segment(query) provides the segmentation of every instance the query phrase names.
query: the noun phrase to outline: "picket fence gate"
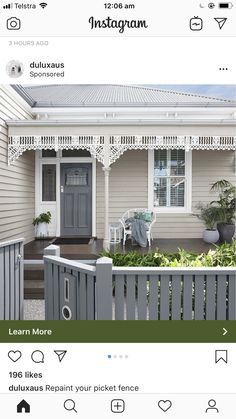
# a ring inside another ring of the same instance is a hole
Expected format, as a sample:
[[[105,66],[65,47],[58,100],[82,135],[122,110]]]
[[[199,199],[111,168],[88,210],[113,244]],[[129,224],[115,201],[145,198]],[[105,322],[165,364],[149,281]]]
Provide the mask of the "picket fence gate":
[[[44,256],[45,272],[45,289],[46,319],[83,320],[213,320],[236,320],[236,273],[235,268],[156,268],[114,267],[111,259],[104,257],[98,259],[94,265],[69,260],[52,255],[55,250],[51,249],[48,256]]]

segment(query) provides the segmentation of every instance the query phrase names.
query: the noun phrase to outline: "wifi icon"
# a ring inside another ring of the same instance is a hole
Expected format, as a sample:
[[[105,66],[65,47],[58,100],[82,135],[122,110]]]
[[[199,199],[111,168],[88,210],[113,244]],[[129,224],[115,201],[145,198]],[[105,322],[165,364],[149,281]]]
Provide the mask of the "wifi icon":
[[[43,9],[46,8],[47,4],[48,3],[41,3],[39,4]]]

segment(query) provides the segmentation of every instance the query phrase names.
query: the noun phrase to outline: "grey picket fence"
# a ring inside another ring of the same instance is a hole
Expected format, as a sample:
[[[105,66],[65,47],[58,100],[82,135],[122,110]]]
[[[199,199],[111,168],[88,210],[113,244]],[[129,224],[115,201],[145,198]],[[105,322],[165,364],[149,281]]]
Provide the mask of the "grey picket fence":
[[[142,268],[112,267],[112,259],[100,257],[94,266],[61,258],[57,256],[44,256],[45,270],[45,289],[46,319],[50,319],[113,320],[236,320],[236,273],[234,268]]]
[[[23,298],[24,284],[23,261],[23,239],[14,240],[0,243],[0,320],[23,320]]]

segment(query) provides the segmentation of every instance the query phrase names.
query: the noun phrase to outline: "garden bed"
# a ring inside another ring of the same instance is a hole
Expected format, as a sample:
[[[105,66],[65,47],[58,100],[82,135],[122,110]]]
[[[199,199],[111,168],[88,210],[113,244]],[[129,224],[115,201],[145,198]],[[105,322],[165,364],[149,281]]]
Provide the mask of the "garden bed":
[[[161,253],[158,249],[154,252],[151,252],[147,254],[143,254],[133,251],[126,254],[120,253],[102,252],[101,256],[105,256],[110,257],[113,261],[113,266],[142,267],[184,267],[236,267],[236,239],[230,244],[225,243],[220,245],[215,245],[215,248],[210,250],[206,253],[197,254],[192,252],[189,252],[183,249],[179,249],[177,253]]]

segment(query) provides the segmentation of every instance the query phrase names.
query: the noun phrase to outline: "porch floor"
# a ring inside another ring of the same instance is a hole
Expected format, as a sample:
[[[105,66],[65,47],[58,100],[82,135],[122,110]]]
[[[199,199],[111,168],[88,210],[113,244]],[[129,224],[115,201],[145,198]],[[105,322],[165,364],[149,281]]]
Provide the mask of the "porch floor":
[[[180,248],[200,254],[200,253],[205,252],[214,247],[214,245],[204,243],[202,239],[154,239],[152,243],[151,247],[142,248],[136,245],[132,245],[130,240],[128,241],[124,248],[122,244],[111,245],[110,252],[117,252],[126,253],[130,251],[136,251],[143,254],[156,251],[158,249],[162,252],[172,253],[177,251]],[[97,240],[92,240],[92,243],[84,245],[60,245],[60,251],[61,257],[76,260],[96,260],[103,249],[103,242],[102,238]],[[44,248],[48,246],[52,243],[52,239],[48,240],[35,240],[25,245],[24,250],[24,256],[25,260],[42,260],[43,256]]]

